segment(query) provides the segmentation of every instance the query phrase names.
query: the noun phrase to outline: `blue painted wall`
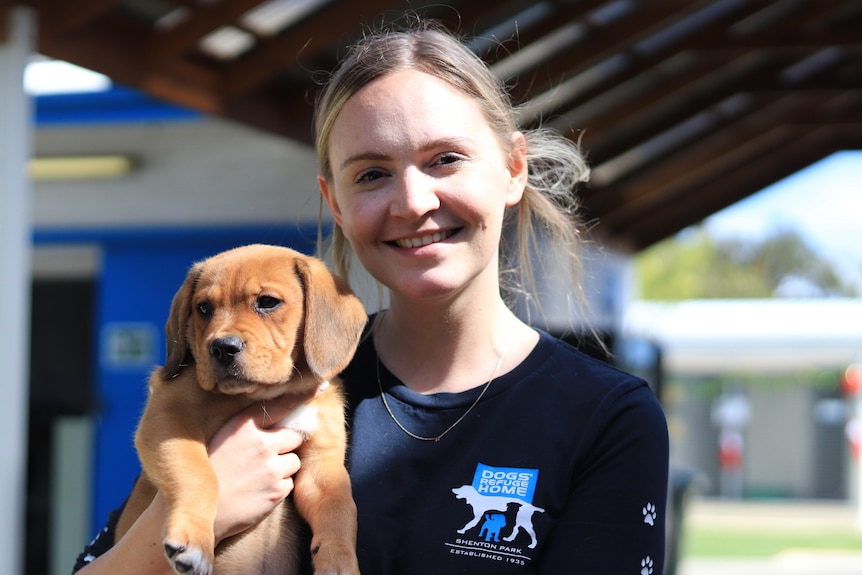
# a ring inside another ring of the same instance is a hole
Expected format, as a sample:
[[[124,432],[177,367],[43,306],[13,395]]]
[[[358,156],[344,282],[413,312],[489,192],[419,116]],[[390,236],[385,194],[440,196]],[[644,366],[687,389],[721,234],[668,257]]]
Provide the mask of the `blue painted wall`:
[[[162,102],[138,91],[115,85],[109,90],[98,92],[43,95],[34,98],[34,120],[37,127],[60,125],[84,125],[125,124],[154,121],[178,121],[199,119],[205,116],[197,111]]]

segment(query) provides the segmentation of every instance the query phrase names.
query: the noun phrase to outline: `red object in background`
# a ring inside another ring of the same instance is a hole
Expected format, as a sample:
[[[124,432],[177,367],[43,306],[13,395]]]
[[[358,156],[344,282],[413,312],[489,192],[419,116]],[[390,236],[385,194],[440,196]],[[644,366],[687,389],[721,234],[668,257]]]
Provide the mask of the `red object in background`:
[[[735,430],[724,430],[720,433],[719,442],[719,462],[722,469],[726,470],[737,469],[743,465],[744,441],[742,434]]]
[[[846,422],[845,433],[848,440],[853,458],[858,461],[860,457],[860,452],[862,452],[862,426],[859,421],[858,417],[853,417]]]
[[[848,366],[844,372],[841,381],[842,392],[847,396],[854,396],[862,393],[862,365],[855,363]]]

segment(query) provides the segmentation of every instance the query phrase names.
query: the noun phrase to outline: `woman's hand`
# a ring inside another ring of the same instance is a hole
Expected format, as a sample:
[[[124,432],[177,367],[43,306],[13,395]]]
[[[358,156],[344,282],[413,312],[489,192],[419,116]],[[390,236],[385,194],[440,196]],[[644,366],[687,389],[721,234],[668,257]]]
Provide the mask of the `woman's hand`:
[[[302,445],[303,437],[293,430],[271,426],[283,418],[294,406],[287,400],[276,400],[265,404],[255,404],[232,418],[213,438],[208,446],[210,461],[219,479],[219,504],[214,528],[217,542],[242,531],[264,519],[293,489],[293,475],[300,469],[300,461],[294,451]]]

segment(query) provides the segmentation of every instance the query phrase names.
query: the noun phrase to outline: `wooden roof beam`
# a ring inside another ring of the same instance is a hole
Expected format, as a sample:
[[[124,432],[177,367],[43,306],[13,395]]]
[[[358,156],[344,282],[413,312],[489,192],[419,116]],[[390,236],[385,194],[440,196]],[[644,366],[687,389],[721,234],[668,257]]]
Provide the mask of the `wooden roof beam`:
[[[691,45],[693,49],[704,50],[723,50],[727,48],[728,39],[735,47],[748,50],[792,47],[813,48],[839,44],[859,44],[859,36],[849,30],[831,29],[827,21],[847,4],[846,0],[819,0],[815,2],[798,3],[788,2],[759,5],[753,19],[760,13],[772,10],[783,10],[783,14],[776,17],[759,29],[748,34],[742,30],[723,42],[717,42],[715,38],[701,37],[694,38]],[[737,26],[738,31],[746,27],[744,22]]]
[[[314,57],[345,36],[344,28],[332,24],[340,22],[354,22],[358,29],[362,23],[386,11],[401,6],[401,2],[394,0],[367,0],[361,3],[351,2],[335,2],[328,4],[293,27],[289,28],[276,38],[267,39],[252,53],[229,64],[226,68],[221,88],[221,92],[225,98],[232,99],[256,89],[271,79],[277,72],[301,67],[303,59]]]
[[[12,9],[11,0],[0,0],[0,44],[3,44],[7,42],[11,33],[11,20],[9,12]]]
[[[43,2],[36,2],[32,4],[40,4],[39,11],[39,22],[41,34],[62,35],[81,29],[101,18],[116,8],[120,0],[52,0],[48,6]]]
[[[147,44],[145,55],[148,66],[152,68],[160,66],[163,62],[195,47],[198,42],[207,35],[223,26],[231,25],[243,15],[261,4],[265,0],[233,0],[229,2],[201,3],[189,8],[189,16],[175,27],[167,30],[155,30]]]
[[[685,148],[658,167],[650,169],[628,185],[617,188],[613,196],[618,198],[613,205],[607,205],[608,197],[603,198],[606,206],[602,217],[612,228],[624,228],[640,218],[643,211],[658,203],[680,199],[690,190],[700,188],[724,177],[745,162],[745,158],[757,154],[751,152],[782,145],[790,133],[821,126],[841,126],[842,119],[835,118],[820,125],[817,120],[818,110],[829,99],[820,97],[818,105],[811,105],[807,99],[796,96],[772,102],[764,98],[747,113],[746,117],[711,134],[703,136],[691,146]],[[597,210],[602,211],[602,203],[595,203]]]
[[[662,109],[676,108],[671,102],[683,103],[688,99],[688,94],[697,93],[697,86],[706,83],[726,65],[727,61],[723,56],[709,55],[688,63],[683,70],[665,74],[660,70],[645,71],[640,77],[632,79],[633,88],[624,97],[614,98],[615,91],[610,91],[577,109],[561,119],[569,122],[572,116],[578,120],[577,127],[584,130],[584,145],[588,151],[604,140],[612,139],[614,132],[635,130],[636,125],[645,121],[650,114]],[[579,118],[583,110],[591,109],[594,101],[598,110],[591,115],[585,115]],[[613,99],[612,105],[604,105],[608,98]],[[550,125],[558,125],[560,120],[552,120]],[[616,89],[626,89],[625,84]],[[625,124],[621,122],[622,117],[626,119]]]
[[[219,113],[222,106],[216,89],[218,85],[217,78],[212,71],[189,62],[177,60],[157,71],[147,70],[141,50],[147,45],[149,30],[142,21],[111,14],[105,17],[98,28],[68,35],[44,34],[37,38],[39,52],[51,57],[58,58],[106,75],[116,83],[145,91],[158,98],[177,104],[209,113]]]
[[[660,3],[661,7],[633,13],[626,19],[606,28],[591,28],[590,33],[581,44],[565,53],[558,53],[553,63],[545,61],[533,67],[520,72],[517,84],[509,91],[514,102],[522,103],[555,88],[567,79],[574,77],[613,57],[625,55],[631,59],[631,55],[628,51],[631,46],[657,30],[660,23],[672,18],[682,18],[685,14],[686,4]],[[526,49],[528,44],[519,48]]]
[[[554,61],[554,68],[541,71],[547,80],[546,84],[535,83],[530,87],[531,95],[524,94],[521,98],[529,98],[554,88],[566,78],[573,78],[599,63],[612,58],[628,58],[625,69],[604,79],[569,99],[561,99],[552,114],[575,108],[602,95],[648,70],[653,68],[670,57],[688,49],[692,37],[726,38],[727,26],[756,10],[755,6],[740,6],[718,16],[713,20],[659,47],[651,54],[636,51],[636,46],[661,32],[659,25],[671,19],[681,23],[699,12],[704,6],[692,6],[681,4],[669,3],[660,10],[655,7],[633,15],[632,20],[601,30],[600,34],[607,37],[608,46],[603,46],[597,37],[590,36],[584,47],[590,50],[586,57],[576,49],[565,55],[559,55]],[[678,12],[682,8],[687,8],[687,13]]]
[[[691,182],[706,179],[725,168],[725,154],[736,153],[745,145],[764,145],[760,143],[771,137],[770,128],[780,124],[784,114],[776,119],[768,120],[759,113],[774,114],[775,100],[771,98],[761,98],[746,111],[746,117],[753,117],[755,122],[746,125],[745,118],[739,118],[733,123],[728,123],[708,137],[701,135],[694,141],[679,142],[678,149],[662,154],[662,162],[653,162],[635,172],[632,177],[608,187],[591,188],[585,195],[595,214],[606,220],[614,219],[620,221],[630,217],[633,211],[651,203],[658,194],[669,195],[679,187],[687,187]]]
[[[223,102],[222,116],[232,120],[312,146],[312,125],[313,103],[309,95],[299,90],[271,90],[266,92],[256,92]]]
[[[139,79],[142,72],[142,60],[140,47],[145,45],[148,32],[139,22],[112,14],[103,18],[99,26],[85,33],[61,35],[53,34],[40,34],[36,39],[38,52],[50,57],[60,59],[109,76],[115,82],[133,87],[141,86]]]
[[[764,188],[830,155],[836,151],[830,140],[829,128],[796,129],[792,137],[784,139],[784,145],[778,146],[759,155],[751,156],[748,163],[682,197],[656,206],[651,210],[643,213],[639,222],[634,222],[625,229],[618,229],[617,233],[623,235],[639,249],[643,249],[727,207],[760,191]]]
[[[617,122],[615,127],[609,123],[597,126],[589,126],[596,135],[590,150],[592,161],[597,165],[608,161],[655,137],[670,127],[676,126],[713,107],[735,95],[756,91],[766,85],[774,86],[769,79],[780,73],[787,63],[781,60],[762,57],[746,57],[727,66],[723,73],[717,71],[698,86],[686,93],[676,93],[665,89],[651,98],[658,103],[640,114],[640,120],[627,117],[626,122]],[[611,119],[612,109],[606,118]]]
[[[513,50],[521,50],[541,40],[551,34],[559,30],[561,26],[577,21],[586,19],[593,10],[605,4],[607,0],[585,0],[575,3],[563,3],[557,2],[548,4],[550,8],[546,17],[541,21],[529,26],[516,26],[517,34],[512,40],[514,44]],[[498,50],[496,44],[489,49],[479,55],[487,64],[492,66],[513,54],[512,52]],[[511,39],[505,38],[499,41],[505,41]],[[469,21],[469,17],[465,17],[465,21]],[[483,14],[476,14],[480,18]],[[512,18],[518,15],[513,13]]]
[[[703,54],[696,53],[688,49],[690,39],[687,37],[674,43],[672,42],[650,55],[640,55],[636,58],[629,56],[630,61],[624,71],[612,75],[569,98],[559,98],[554,109],[545,113],[560,118],[554,122],[554,126],[559,128],[567,114],[577,116],[580,109],[594,107],[597,102],[600,109],[608,95],[620,90],[627,84],[636,83],[640,78],[643,83],[649,83],[649,77],[659,76],[665,68],[672,68],[680,65],[676,59],[681,57],[683,67],[687,59],[695,62],[688,67],[708,67],[710,62],[717,66],[721,59],[733,60],[741,58],[745,52],[736,53],[725,51]],[[727,14],[699,30],[698,37],[710,37],[721,39],[726,37],[726,26],[735,19],[743,18],[756,9],[752,6],[747,6],[743,10]],[[661,86],[663,92],[659,97],[673,93],[672,87],[665,87],[663,82],[654,81],[655,86]],[[621,116],[610,108],[605,110],[605,117],[613,116],[615,124]],[[597,129],[593,123],[591,133],[604,133],[602,128]],[[706,66],[697,63],[697,59],[706,59]],[[641,100],[640,96],[633,101],[634,106]],[[632,54],[630,49],[624,54]],[[672,76],[672,71],[667,74]]]

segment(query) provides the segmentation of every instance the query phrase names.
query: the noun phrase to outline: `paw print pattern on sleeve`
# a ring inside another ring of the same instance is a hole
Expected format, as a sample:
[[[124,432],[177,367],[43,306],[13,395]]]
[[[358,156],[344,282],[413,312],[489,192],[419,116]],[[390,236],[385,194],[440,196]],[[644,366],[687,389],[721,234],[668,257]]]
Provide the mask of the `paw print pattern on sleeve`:
[[[641,566],[640,575],[653,575],[653,567],[654,563],[650,556],[646,556],[641,562]]]
[[[648,525],[653,526],[657,517],[656,508],[654,504],[648,502],[643,508],[642,511],[644,518],[643,522]]]
[[[648,502],[642,507],[643,523],[651,527],[655,526],[657,519],[657,509],[654,503]],[[641,561],[640,575],[653,575],[654,567],[654,562],[650,555],[646,555]]]

